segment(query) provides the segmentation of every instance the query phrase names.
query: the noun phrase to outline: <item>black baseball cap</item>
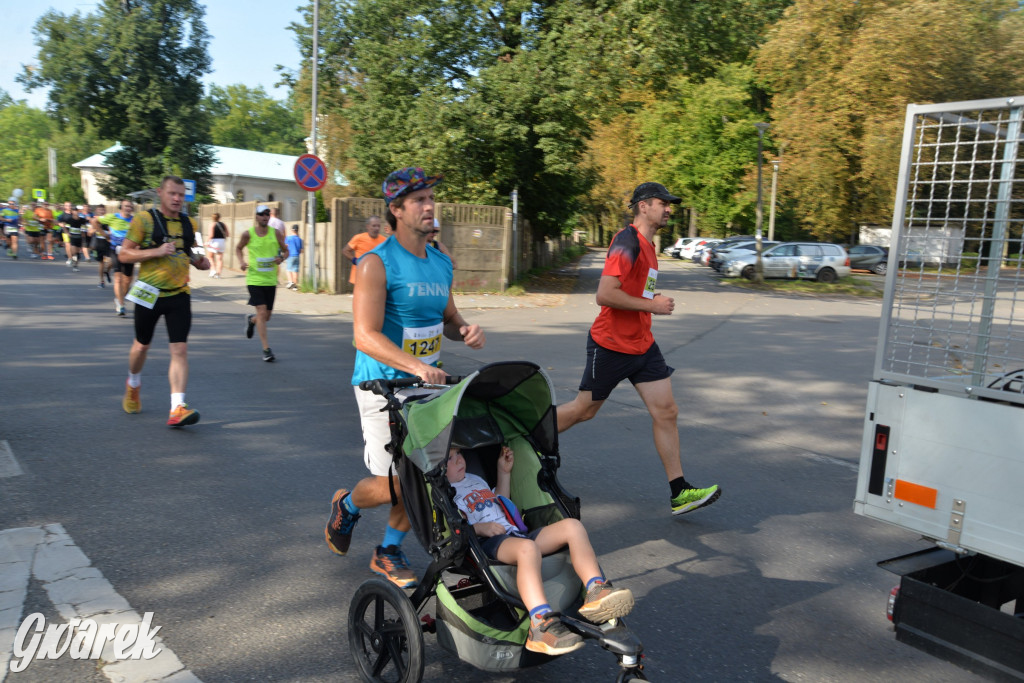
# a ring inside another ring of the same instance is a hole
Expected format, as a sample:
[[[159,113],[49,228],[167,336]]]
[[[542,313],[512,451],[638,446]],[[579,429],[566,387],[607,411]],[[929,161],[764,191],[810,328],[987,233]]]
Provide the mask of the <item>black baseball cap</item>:
[[[681,204],[681,198],[670,193],[664,185],[654,182],[645,182],[636,187],[634,191],[629,205],[633,206],[639,202],[649,199],[657,198],[669,203],[676,204]]]

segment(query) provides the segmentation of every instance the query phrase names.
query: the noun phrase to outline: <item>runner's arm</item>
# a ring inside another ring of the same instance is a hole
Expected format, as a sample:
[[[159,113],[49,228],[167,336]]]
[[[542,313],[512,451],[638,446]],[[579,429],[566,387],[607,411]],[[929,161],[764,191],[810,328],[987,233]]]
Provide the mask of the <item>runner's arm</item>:
[[[173,255],[176,250],[174,242],[167,242],[150,249],[141,249],[137,243],[126,238],[122,243],[121,250],[118,254],[118,260],[123,263],[137,263],[167,256]]]
[[[449,294],[448,302],[444,312],[444,336],[455,341],[462,341],[472,348],[477,349],[482,348],[485,343],[485,335],[479,325],[469,325],[464,319],[454,303],[453,295]]]
[[[242,271],[247,270],[248,264],[245,255],[245,248],[249,242],[249,232],[247,231],[242,234],[236,245],[236,255]]]
[[[287,257],[289,252],[285,239],[282,233],[275,229],[274,231],[279,247],[279,253],[277,259],[277,264],[283,263]]]
[[[671,313],[674,308],[674,299],[657,293],[653,299],[631,296],[623,290],[621,281],[616,276],[602,275],[599,282],[596,298],[597,305],[622,310],[639,311],[665,315]]]

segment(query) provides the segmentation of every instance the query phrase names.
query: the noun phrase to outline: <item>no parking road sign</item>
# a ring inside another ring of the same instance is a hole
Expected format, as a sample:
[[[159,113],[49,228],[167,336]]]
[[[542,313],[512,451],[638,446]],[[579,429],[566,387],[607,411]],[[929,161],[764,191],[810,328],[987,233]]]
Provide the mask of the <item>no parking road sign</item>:
[[[314,192],[323,188],[326,183],[327,177],[327,170],[323,161],[315,155],[311,154],[304,154],[297,159],[294,168],[294,176],[296,181],[300,187],[310,192]]]

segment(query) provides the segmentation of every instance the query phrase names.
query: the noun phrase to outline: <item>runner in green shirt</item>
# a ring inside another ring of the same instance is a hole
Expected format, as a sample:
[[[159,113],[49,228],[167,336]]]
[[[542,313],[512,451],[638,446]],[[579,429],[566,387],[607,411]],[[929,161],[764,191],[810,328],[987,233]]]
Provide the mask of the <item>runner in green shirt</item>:
[[[263,360],[267,362],[275,361],[275,357],[269,346],[267,332],[267,324],[271,316],[276,293],[278,265],[284,260],[284,256],[288,251],[282,234],[269,226],[271,209],[261,204],[256,207],[255,226],[241,236],[236,247],[236,254],[242,270],[246,272],[246,281],[250,296],[248,303],[256,308],[255,315],[246,315],[246,336],[251,339],[254,328],[258,331],[263,350]]]

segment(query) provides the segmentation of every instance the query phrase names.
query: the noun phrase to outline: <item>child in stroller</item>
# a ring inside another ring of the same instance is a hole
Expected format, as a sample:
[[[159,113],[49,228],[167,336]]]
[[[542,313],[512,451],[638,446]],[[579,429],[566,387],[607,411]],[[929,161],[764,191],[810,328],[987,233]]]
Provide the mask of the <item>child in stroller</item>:
[[[554,390],[547,375],[534,362],[514,361],[489,364],[450,386],[429,384],[417,378],[378,379],[360,386],[387,398],[392,435],[388,448],[394,459],[411,528],[432,559],[411,595],[383,577],[370,578],[357,589],[349,605],[349,646],[362,681],[408,683],[421,680],[424,669],[424,634],[435,634],[437,645],[483,671],[509,672],[547,663],[554,657],[526,646],[533,630],[537,644],[560,632],[555,623],[616,656],[619,665],[617,683],[645,679],[642,644],[620,617],[633,606],[632,594],[599,584],[603,576],[579,519],[580,501],[563,488],[557,478],[559,463]],[[483,496],[472,505],[493,498],[491,486],[517,503],[507,508],[513,521],[499,530],[473,522],[480,534],[457,504],[456,486],[470,474],[479,477],[473,488]],[[506,531],[531,536],[526,527],[539,530],[528,547],[551,541],[555,551],[535,554],[533,562],[502,563],[482,547],[485,542],[511,548],[523,540]],[[552,607],[544,621],[553,622],[545,632],[533,627],[529,611],[546,603]],[[449,474],[449,457],[454,446],[465,460],[466,474]],[[535,597],[530,597],[530,585],[520,581],[519,574],[538,575],[542,581]],[[581,553],[576,537],[550,535],[572,528],[577,529],[586,549]],[[422,614],[433,603],[436,617]],[[593,602],[589,614],[580,607]],[[506,446],[515,456],[501,455]]]
[[[477,535],[483,539],[482,548],[489,558],[517,567],[517,585],[520,595],[530,614],[531,624],[525,648],[553,656],[574,651],[583,646],[583,639],[560,622],[545,599],[541,571],[541,557],[568,546],[573,567],[586,588],[586,598],[578,614],[591,622],[599,624],[629,614],[635,601],[629,589],[614,587],[603,577],[585,528],[577,518],[566,518],[535,530],[528,530],[510,499],[510,476],[514,462],[513,450],[504,444],[498,459],[496,488],[492,491],[481,477],[466,471],[466,461],[458,447],[450,448],[447,469],[447,478],[456,491],[455,501]]]

